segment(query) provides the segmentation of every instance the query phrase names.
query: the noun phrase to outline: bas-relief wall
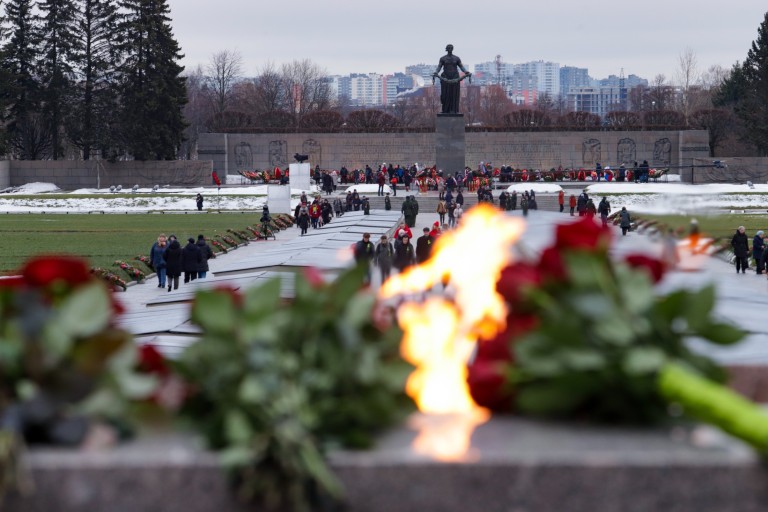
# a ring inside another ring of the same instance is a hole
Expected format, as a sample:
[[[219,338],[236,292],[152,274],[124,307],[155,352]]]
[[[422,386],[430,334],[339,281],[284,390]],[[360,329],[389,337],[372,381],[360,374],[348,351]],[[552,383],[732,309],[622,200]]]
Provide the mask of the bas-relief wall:
[[[707,158],[707,131],[661,131],[657,132],[543,132],[537,133],[473,132],[466,134],[466,165],[475,169],[480,161],[522,168],[593,167],[597,164],[615,166],[647,160],[652,167],[665,167],[686,164],[693,158]],[[293,161],[293,153],[309,154],[311,164],[330,169],[345,166],[350,169],[383,163],[420,164],[433,165],[435,161],[435,135],[431,133],[404,134],[202,134],[198,146],[200,159],[212,159],[215,171],[234,173],[238,170],[285,168]]]

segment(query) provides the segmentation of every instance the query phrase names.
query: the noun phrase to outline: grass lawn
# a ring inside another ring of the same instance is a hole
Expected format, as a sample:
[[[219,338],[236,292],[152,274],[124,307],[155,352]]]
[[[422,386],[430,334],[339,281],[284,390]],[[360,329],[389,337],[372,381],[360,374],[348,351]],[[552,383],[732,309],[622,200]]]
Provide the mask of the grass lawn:
[[[141,269],[146,270],[138,261],[131,262],[136,255],[148,255],[150,248],[160,233],[175,234],[183,245],[188,237],[195,237],[199,234],[211,237],[217,234],[225,234],[227,229],[241,230],[249,225],[258,225],[261,212],[237,213],[179,215],[143,214],[84,214],[80,215],[54,214],[18,214],[0,215],[0,274],[14,273],[28,257],[38,254],[65,253],[85,257],[92,266],[109,267],[118,259],[127,261]]]
[[[685,215],[637,215],[638,218],[654,219],[673,228],[683,227],[687,230],[690,224],[691,219],[695,218],[698,222],[702,234],[715,239],[725,239],[730,240],[739,226],[745,226],[746,232],[751,240],[759,229],[768,232],[768,217],[760,215],[730,214],[713,216]]]

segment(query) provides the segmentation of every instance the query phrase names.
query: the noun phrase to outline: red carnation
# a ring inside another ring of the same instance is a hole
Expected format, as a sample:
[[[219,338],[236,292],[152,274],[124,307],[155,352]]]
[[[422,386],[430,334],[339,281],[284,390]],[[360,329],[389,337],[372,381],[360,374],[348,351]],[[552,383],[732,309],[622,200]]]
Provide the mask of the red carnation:
[[[75,286],[87,282],[92,278],[89,269],[83,260],[75,257],[67,256],[43,256],[31,259],[26,263],[21,272],[26,282],[32,286],[46,287],[55,282],[60,281],[70,285]]]
[[[626,257],[625,260],[628,265],[634,268],[643,269],[647,272],[653,283],[658,283],[662,278],[664,274],[664,264],[661,260],[642,254],[631,254]]]
[[[514,354],[512,350],[512,346],[516,339],[534,329],[538,326],[538,318],[533,315],[512,313],[507,316],[505,329],[499,332],[492,338],[478,340],[477,349],[475,356],[475,360],[481,359],[491,361],[514,362]]]
[[[309,283],[312,288],[319,288],[323,286],[325,282],[318,268],[313,266],[304,267],[302,271],[305,280]]]
[[[520,298],[522,289],[527,286],[538,286],[541,282],[541,274],[538,268],[532,265],[524,263],[515,263],[504,268],[501,273],[496,285],[497,292],[509,303],[516,303]]]
[[[508,363],[483,360],[476,360],[468,369],[467,381],[471,397],[477,405],[499,412],[511,411],[514,394],[507,386],[507,381],[504,371]]]
[[[582,249],[591,250],[603,247],[607,247],[611,233],[609,229],[597,223],[591,217],[584,217],[577,222],[566,224],[561,224],[556,227],[556,246],[560,249]]]

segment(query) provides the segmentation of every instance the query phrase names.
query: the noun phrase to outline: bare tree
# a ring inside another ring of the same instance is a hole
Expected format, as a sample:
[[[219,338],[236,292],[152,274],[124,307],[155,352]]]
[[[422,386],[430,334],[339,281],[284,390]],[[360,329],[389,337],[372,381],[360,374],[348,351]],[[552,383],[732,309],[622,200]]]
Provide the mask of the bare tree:
[[[213,104],[214,108],[214,113],[220,113],[226,110],[231,104],[233,86],[241,79],[242,67],[242,58],[239,52],[235,50],[223,50],[212,55],[211,59],[206,69],[206,80]]]
[[[514,105],[507,95],[503,87],[499,85],[492,85],[486,87],[481,97],[480,106],[480,119],[484,125],[488,126],[497,127],[504,126],[505,122],[504,116],[512,110]]]
[[[504,119],[506,126],[524,131],[534,130],[541,127],[548,126],[551,121],[548,115],[544,111],[529,109],[521,109],[516,111],[510,112],[504,116]]]
[[[654,78],[650,87],[647,92],[647,95],[645,101],[645,110],[651,110],[656,111],[669,109],[672,105],[673,93],[672,87],[667,84],[666,76],[662,74],[658,74]]]
[[[394,117],[380,110],[358,110],[350,113],[347,117],[346,124],[348,131],[367,132],[380,132],[388,131],[397,126],[397,122]]]
[[[282,87],[288,111],[295,115],[295,126],[299,126],[302,118],[310,112],[329,109],[331,105],[331,99],[330,86],[327,73],[309,59],[304,59],[281,65],[281,71]]]
[[[180,152],[183,158],[189,159],[193,159],[196,145],[200,134],[208,131],[207,120],[210,119],[213,113],[206,82],[202,67],[199,66],[190,73],[186,75],[187,94],[188,100],[183,108],[184,118],[187,124],[184,134],[184,140],[181,145]]]
[[[641,118],[638,113],[626,111],[614,111],[606,113],[605,117],[605,122],[608,128],[612,130],[637,130],[641,125]]]
[[[700,76],[696,54],[691,48],[687,48],[679,55],[678,62],[677,78],[681,89],[680,102],[680,110],[687,122],[692,110],[692,95],[694,89],[698,84]]]

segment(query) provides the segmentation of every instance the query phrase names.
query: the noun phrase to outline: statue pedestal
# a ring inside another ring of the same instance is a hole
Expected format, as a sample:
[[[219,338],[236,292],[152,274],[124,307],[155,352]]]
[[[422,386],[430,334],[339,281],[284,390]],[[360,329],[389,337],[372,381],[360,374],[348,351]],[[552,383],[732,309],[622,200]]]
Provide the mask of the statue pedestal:
[[[311,180],[311,165],[307,162],[302,163],[293,163],[289,164],[289,177],[290,189],[295,190],[302,190],[308,193],[310,192]]]
[[[438,170],[442,170],[446,175],[461,171],[465,168],[465,127],[463,114],[437,114],[436,119],[436,165]]]

